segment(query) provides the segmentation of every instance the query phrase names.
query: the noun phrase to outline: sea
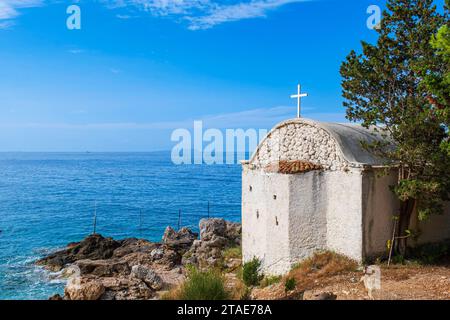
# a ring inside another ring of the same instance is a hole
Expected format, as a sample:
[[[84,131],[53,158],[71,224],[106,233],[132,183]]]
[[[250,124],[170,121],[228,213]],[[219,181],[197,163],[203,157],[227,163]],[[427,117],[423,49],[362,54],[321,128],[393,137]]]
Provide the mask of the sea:
[[[153,241],[160,241],[166,227],[188,226],[197,231],[199,220],[206,217],[218,217],[239,223],[241,215],[241,167],[239,163],[228,165],[176,165],[172,163],[169,151],[146,153],[0,153],[0,300],[19,299],[48,299],[51,295],[63,293],[65,282],[58,277],[34,264],[36,260],[56,250],[64,248],[68,243],[82,240],[96,229],[97,233],[117,239],[132,237],[144,238]]]

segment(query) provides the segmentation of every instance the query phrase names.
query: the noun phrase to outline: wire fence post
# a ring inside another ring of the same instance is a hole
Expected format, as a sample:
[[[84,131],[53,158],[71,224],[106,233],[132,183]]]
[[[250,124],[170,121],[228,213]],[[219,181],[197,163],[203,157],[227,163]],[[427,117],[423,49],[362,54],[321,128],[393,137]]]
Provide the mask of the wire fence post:
[[[139,212],[139,233],[141,239],[142,237],[142,209],[140,209]]]
[[[97,203],[95,200],[94,204],[94,208],[93,225],[93,233],[95,236],[96,232],[97,218]]]
[[[180,230],[181,226],[181,209],[179,209],[178,216],[178,230]]]

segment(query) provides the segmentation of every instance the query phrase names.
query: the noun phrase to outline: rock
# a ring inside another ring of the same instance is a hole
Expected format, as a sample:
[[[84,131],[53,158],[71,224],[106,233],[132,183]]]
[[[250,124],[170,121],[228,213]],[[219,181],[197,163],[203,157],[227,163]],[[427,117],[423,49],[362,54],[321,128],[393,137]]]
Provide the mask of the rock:
[[[303,294],[303,300],[336,300],[337,296],[334,293],[330,292],[321,292],[305,291]]]
[[[71,281],[66,285],[64,299],[67,300],[143,300],[153,298],[153,292],[142,280],[119,277],[103,277],[87,276],[85,277],[81,277],[76,281]]]
[[[225,262],[224,267],[229,270],[237,270],[242,264],[242,260],[240,259],[234,258],[230,258],[232,259],[229,259]]]
[[[165,247],[163,250],[163,254],[162,258],[156,261],[158,264],[166,266],[166,268],[170,269],[180,264],[181,264],[182,255],[179,252],[174,250],[170,248]]]
[[[69,281],[65,288],[65,293],[64,297],[68,300],[99,300],[105,291],[105,288],[101,282],[97,280],[88,278],[80,278],[79,281]]]
[[[149,287],[154,290],[159,290],[163,287],[163,283],[162,280],[155,271],[145,266],[141,265],[136,265],[132,267],[130,277],[138,279],[144,281],[147,285]]]
[[[158,246],[158,244],[150,242],[146,240],[133,238],[131,238],[120,241],[121,245],[114,252],[113,257],[119,258],[123,257],[132,253],[148,253],[150,252]]]
[[[212,218],[208,219],[201,219],[199,224],[200,230],[200,240],[203,241],[210,241],[213,236],[225,236],[226,226],[227,228],[226,223],[224,219],[215,218]]]
[[[223,248],[227,246],[228,244],[228,239],[224,237],[216,235],[212,235],[209,241],[207,241],[203,242],[208,244],[206,245],[211,248]]]
[[[161,248],[155,248],[157,249],[153,249],[150,253],[150,256],[154,261],[162,259],[164,255],[164,250]]]
[[[172,228],[169,225],[166,229],[162,238],[163,244],[173,249],[184,253],[186,251],[190,248],[192,244],[197,238],[199,234],[192,232],[189,228],[183,227],[177,232]]]
[[[127,262],[115,259],[103,260],[91,260],[87,259],[85,260],[80,260],[75,263],[76,266],[78,266],[81,275],[91,274],[102,277],[116,275],[114,274],[127,275],[130,273],[130,268]]]
[[[242,227],[240,223],[235,223],[227,221],[226,222],[226,226],[225,237],[229,239],[229,241],[231,241],[233,246],[237,246],[241,245],[242,231]]]
[[[93,234],[77,244],[73,244],[65,250],[59,251],[44,258],[37,261],[36,264],[41,265],[53,271],[60,271],[65,266],[79,260],[88,259],[92,260],[107,259],[113,255],[114,250],[120,246],[120,242],[116,241],[111,238],[105,238],[98,234]]]
[[[52,296],[48,299],[50,300],[57,301],[63,300],[63,298],[60,294],[56,294]]]
[[[202,219],[199,224],[200,230],[200,240],[193,241],[191,248],[183,255],[182,262],[183,265],[187,265],[191,264],[203,268],[205,268],[221,266],[223,260],[222,253],[226,248],[239,246],[241,243],[241,226],[237,223],[226,222],[224,219],[213,218],[211,219]]]
[[[62,277],[69,279],[65,289],[64,297],[55,295],[50,299],[57,300],[99,300],[150,299],[154,297],[156,291],[180,285],[184,280],[186,276],[184,265],[191,264],[203,267],[222,266],[223,262],[222,252],[228,247],[239,245],[240,241],[241,228],[239,224],[228,222],[222,219],[203,219],[200,224],[203,239],[198,240],[198,234],[193,232],[188,228],[181,228],[178,232],[169,227],[165,230],[162,243],[154,243],[141,239],[131,238],[118,241],[109,238],[105,238],[98,234],[91,235],[80,242],[70,243],[66,248],[41,259],[36,263],[49,269],[63,272],[57,273]],[[230,262],[230,268],[236,264]]]
[[[114,277],[109,277],[107,278],[101,278],[102,284],[105,288],[105,292],[100,299],[105,300],[144,300],[151,299],[154,295],[153,291],[141,280],[137,279],[130,278]]]

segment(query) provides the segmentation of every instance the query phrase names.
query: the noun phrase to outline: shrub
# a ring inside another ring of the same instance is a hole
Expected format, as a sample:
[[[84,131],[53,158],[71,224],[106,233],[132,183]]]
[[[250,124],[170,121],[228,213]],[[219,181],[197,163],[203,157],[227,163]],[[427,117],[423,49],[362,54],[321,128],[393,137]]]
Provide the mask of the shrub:
[[[264,276],[260,274],[260,270],[261,262],[258,258],[254,257],[251,261],[244,263],[243,268],[242,277],[245,284],[245,285],[250,286],[256,286],[259,284],[263,277]]]
[[[295,289],[296,287],[296,281],[294,277],[290,277],[286,279],[285,284],[285,292],[291,291]]]
[[[240,300],[251,300],[251,289],[247,287],[245,287],[242,291],[240,296],[239,299]]]
[[[200,271],[192,267],[188,272],[188,276],[186,282],[181,286],[177,295],[177,299],[184,300],[224,300],[229,298],[229,293],[225,290],[224,280],[222,276],[219,272],[214,270]]]
[[[415,259],[418,263],[423,264],[434,264],[438,263],[446,258],[450,256],[450,242],[441,242],[439,243],[431,243],[423,244],[417,247],[411,249],[411,253],[410,254],[411,258]]]

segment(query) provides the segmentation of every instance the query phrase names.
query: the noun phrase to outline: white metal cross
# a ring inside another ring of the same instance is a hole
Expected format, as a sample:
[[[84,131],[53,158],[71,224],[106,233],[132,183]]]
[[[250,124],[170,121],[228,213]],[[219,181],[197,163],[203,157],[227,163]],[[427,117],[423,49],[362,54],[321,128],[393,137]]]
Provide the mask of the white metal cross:
[[[292,95],[289,97],[293,98],[297,98],[298,102],[298,108],[297,117],[300,118],[301,104],[301,99],[302,97],[306,97],[309,95],[306,93],[301,93],[301,86],[302,85],[298,84],[298,93],[296,95]]]

